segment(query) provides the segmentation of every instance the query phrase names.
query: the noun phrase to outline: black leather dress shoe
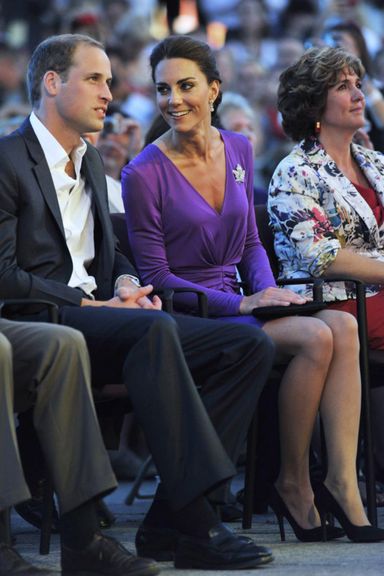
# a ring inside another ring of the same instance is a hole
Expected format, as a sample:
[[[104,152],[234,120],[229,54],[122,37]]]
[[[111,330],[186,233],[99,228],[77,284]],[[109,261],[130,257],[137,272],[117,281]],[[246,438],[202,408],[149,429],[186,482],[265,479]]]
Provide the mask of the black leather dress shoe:
[[[39,568],[32,565],[27,562],[12,548],[0,542],[0,576],[58,576],[58,572],[43,568]]]
[[[175,553],[181,533],[175,529],[154,527],[148,526],[142,524],[139,528],[136,534],[135,541],[136,549],[138,556],[153,559],[160,562],[174,561]],[[238,539],[244,543],[253,544],[253,540],[246,536],[238,535]]]
[[[154,576],[160,572],[159,566],[152,559],[140,558],[136,557],[127,550],[118,542],[112,538],[97,533],[90,544],[84,550],[76,550],[68,548],[62,545],[61,556],[62,576],[140,576]]]
[[[150,558],[160,561],[173,561],[175,552],[180,534],[177,530],[168,528],[160,528],[140,525],[136,534],[135,541],[137,554],[141,557]]]
[[[222,522],[228,523],[237,522],[242,518],[243,514],[243,510],[235,504],[229,503],[224,505],[219,506],[217,510],[220,518]]]
[[[14,507],[16,511],[25,521],[34,526],[40,529],[42,524],[43,508],[43,502],[42,498],[34,498],[34,497],[29,500],[22,502],[18,504]],[[51,529],[52,533],[59,533],[59,522],[58,513],[55,504],[53,504],[52,527]]]
[[[207,538],[200,538],[183,535],[179,537],[178,544],[176,550],[174,563],[176,568],[192,568],[204,570],[222,570],[245,569],[255,568],[268,563],[274,559],[272,553],[268,548],[244,541],[222,524],[218,524],[215,528],[211,529]]]

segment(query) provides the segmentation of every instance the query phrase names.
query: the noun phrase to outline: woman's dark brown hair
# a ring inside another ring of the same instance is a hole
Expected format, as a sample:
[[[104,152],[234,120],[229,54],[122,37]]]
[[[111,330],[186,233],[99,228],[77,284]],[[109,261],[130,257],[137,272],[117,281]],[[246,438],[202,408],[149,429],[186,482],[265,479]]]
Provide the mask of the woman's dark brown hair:
[[[327,95],[330,88],[336,85],[339,79],[340,73],[346,70],[353,71],[359,78],[363,77],[365,71],[360,59],[340,48],[330,47],[310,48],[295,64],[289,67],[280,75],[278,93],[278,108],[282,116],[282,123],[284,130],[293,140],[297,141],[314,135],[316,122],[320,121],[326,107]]]
[[[157,66],[162,60],[176,58],[182,58],[195,62],[206,78],[209,85],[214,79],[221,83],[220,74],[218,70],[215,57],[213,51],[207,43],[186,35],[171,35],[160,42],[154,47],[150,56],[150,62],[152,78],[155,83],[155,75]],[[214,103],[214,115],[216,111],[222,96],[220,92]]]

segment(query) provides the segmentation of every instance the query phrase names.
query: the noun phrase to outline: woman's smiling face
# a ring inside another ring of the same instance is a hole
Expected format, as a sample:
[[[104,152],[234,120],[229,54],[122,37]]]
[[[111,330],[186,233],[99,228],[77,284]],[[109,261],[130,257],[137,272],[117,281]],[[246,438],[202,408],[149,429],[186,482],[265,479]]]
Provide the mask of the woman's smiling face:
[[[194,61],[182,58],[172,58],[160,61],[156,68],[155,79],[158,106],[162,115],[171,128],[178,131],[187,132],[203,124],[211,124],[210,102],[215,100],[219,92],[219,83],[215,79],[210,85],[205,75]]]

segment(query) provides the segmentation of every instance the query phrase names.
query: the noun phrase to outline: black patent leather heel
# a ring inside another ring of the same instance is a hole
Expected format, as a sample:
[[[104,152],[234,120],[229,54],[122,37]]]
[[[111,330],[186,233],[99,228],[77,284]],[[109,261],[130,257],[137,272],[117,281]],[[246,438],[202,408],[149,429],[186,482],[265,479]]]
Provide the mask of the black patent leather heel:
[[[352,524],[346,515],[344,511],[332,494],[324,484],[320,484],[317,489],[315,496],[315,503],[323,518],[326,512],[331,512],[335,517],[343,528],[348,538],[354,542],[379,542],[384,540],[384,529],[377,528],[373,526],[369,525],[360,526]]]

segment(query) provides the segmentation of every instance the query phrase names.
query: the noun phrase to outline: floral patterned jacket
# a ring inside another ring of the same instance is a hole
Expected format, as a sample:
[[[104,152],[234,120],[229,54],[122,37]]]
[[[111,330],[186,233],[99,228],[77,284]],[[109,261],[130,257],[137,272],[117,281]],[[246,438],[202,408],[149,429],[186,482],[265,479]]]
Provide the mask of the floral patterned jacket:
[[[275,238],[275,249],[280,265],[280,276],[284,278],[297,278],[309,276],[320,277],[335,258],[340,248],[348,248],[362,255],[379,260],[384,261],[384,224],[379,228],[371,209],[350,181],[343,175],[334,162],[317,140],[309,139],[301,142],[292,149],[291,153],[280,162],[273,175],[269,188],[268,209]],[[371,186],[377,192],[379,200],[384,204],[384,154],[352,144],[352,153]],[[352,286],[341,282],[325,283],[324,296],[326,301],[341,300],[354,296]],[[311,294],[310,287],[297,285],[294,290]],[[374,295],[379,290],[377,286],[367,286],[367,295]]]

